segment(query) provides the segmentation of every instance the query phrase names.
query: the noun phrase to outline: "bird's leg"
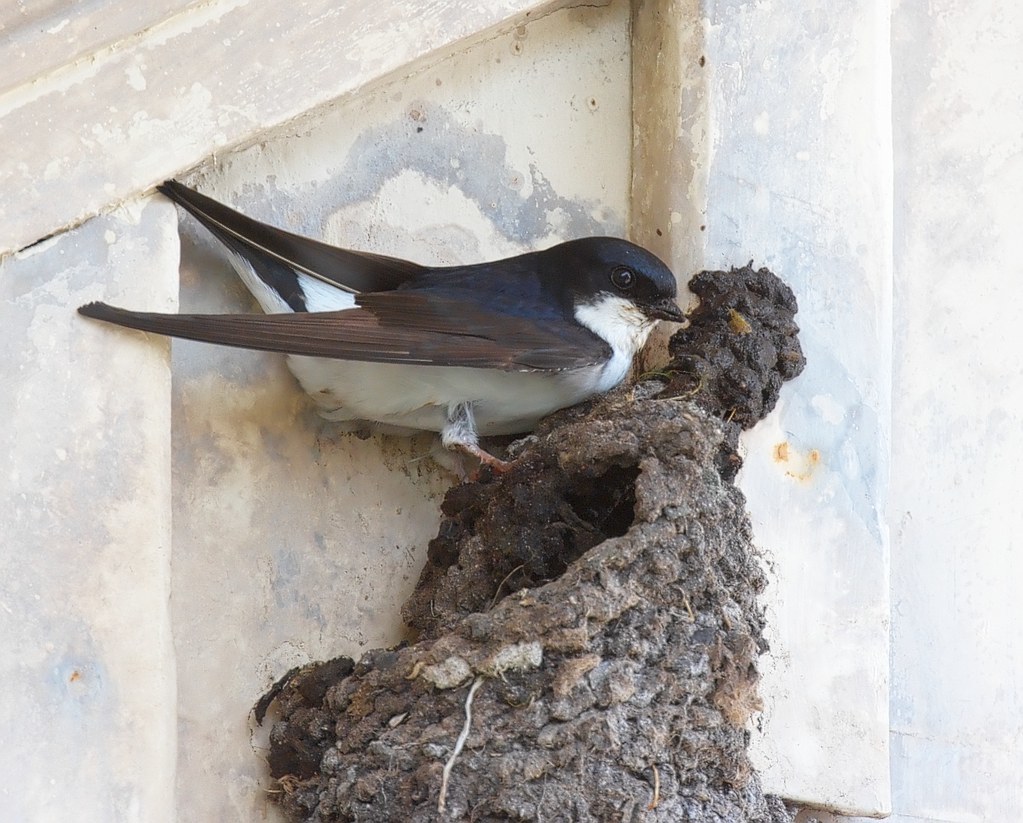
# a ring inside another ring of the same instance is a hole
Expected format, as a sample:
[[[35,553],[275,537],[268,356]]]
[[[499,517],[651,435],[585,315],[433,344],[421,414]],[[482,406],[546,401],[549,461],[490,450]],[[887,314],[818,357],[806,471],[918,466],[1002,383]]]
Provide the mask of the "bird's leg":
[[[461,451],[478,459],[482,465],[489,465],[495,472],[502,473],[510,469],[511,464],[493,456],[478,445],[478,438],[473,410],[473,403],[461,402],[449,406],[446,423],[441,435],[444,448]]]

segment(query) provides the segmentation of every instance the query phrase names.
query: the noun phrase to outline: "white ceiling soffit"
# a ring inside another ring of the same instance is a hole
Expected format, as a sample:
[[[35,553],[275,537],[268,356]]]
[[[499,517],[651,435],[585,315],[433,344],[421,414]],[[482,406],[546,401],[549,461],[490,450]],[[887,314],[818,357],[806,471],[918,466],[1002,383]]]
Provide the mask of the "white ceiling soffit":
[[[0,95],[64,66],[87,57],[124,39],[155,26],[173,15],[198,5],[201,0],[148,0],[144,2],[114,2],[110,0],[33,0],[33,2],[0,3],[0,51],[3,55],[4,70],[0,80]]]
[[[0,58],[15,72],[0,84],[0,254],[14,251],[109,208],[215,153],[403,67],[469,38],[481,37],[572,3],[565,0],[353,0],[341,4],[333,0],[217,0],[205,3],[165,0],[145,5],[113,0],[51,0],[27,10],[9,4],[0,13]]]

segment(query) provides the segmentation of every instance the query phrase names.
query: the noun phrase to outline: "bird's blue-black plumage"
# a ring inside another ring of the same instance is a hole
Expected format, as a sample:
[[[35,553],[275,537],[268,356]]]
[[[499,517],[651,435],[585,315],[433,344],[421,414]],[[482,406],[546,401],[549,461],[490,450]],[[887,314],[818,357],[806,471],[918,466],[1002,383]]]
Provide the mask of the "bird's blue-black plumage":
[[[541,416],[609,389],[621,381],[657,319],[681,320],[674,278],[663,262],[638,246],[616,238],[585,238],[503,260],[464,266],[429,267],[394,258],[333,247],[260,223],[171,180],[159,190],[187,210],[229,249],[240,275],[269,314],[183,315],[136,312],[94,302],[78,309],[82,314],[132,328],[201,341],[289,354],[292,371],[329,419],[376,422],[391,427],[441,431],[444,443],[494,465],[501,463],[477,447],[477,431],[502,434],[528,431]]]

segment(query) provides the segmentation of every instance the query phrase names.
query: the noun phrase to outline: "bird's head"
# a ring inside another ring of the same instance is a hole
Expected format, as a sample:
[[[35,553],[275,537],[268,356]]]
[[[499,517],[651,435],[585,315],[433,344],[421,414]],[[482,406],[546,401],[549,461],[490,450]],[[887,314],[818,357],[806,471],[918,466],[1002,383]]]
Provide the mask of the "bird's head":
[[[657,320],[684,322],[684,314],[676,302],[677,282],[671,270],[655,255],[626,240],[609,237],[592,237],[565,242],[544,252],[551,266],[548,270],[558,277],[571,303],[575,317],[582,324],[614,346],[639,351]]]
[[[547,250],[544,254],[549,255],[575,305],[603,302],[609,299],[633,304],[647,319],[683,322],[684,316],[676,302],[677,282],[672,272],[658,257],[639,246],[623,239],[610,237],[591,237],[566,242]]]

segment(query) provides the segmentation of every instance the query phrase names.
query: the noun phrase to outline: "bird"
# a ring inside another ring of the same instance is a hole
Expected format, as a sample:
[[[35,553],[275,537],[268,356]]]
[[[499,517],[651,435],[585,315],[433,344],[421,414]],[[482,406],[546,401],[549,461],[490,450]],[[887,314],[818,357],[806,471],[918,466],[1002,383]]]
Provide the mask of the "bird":
[[[141,331],[221,345],[283,353],[294,376],[316,404],[322,417],[355,428],[399,434],[438,432],[443,446],[501,472],[511,465],[480,447],[480,436],[528,434],[544,416],[606,392],[622,383],[657,321],[683,322],[674,274],[656,255],[633,243],[616,237],[584,237],[493,262],[436,267],[388,256],[337,247],[260,222],[172,179],[156,189],[190,214],[222,244],[238,275],[263,309],[263,314],[172,314],[134,311],[95,301],[77,309],[84,316]]]

